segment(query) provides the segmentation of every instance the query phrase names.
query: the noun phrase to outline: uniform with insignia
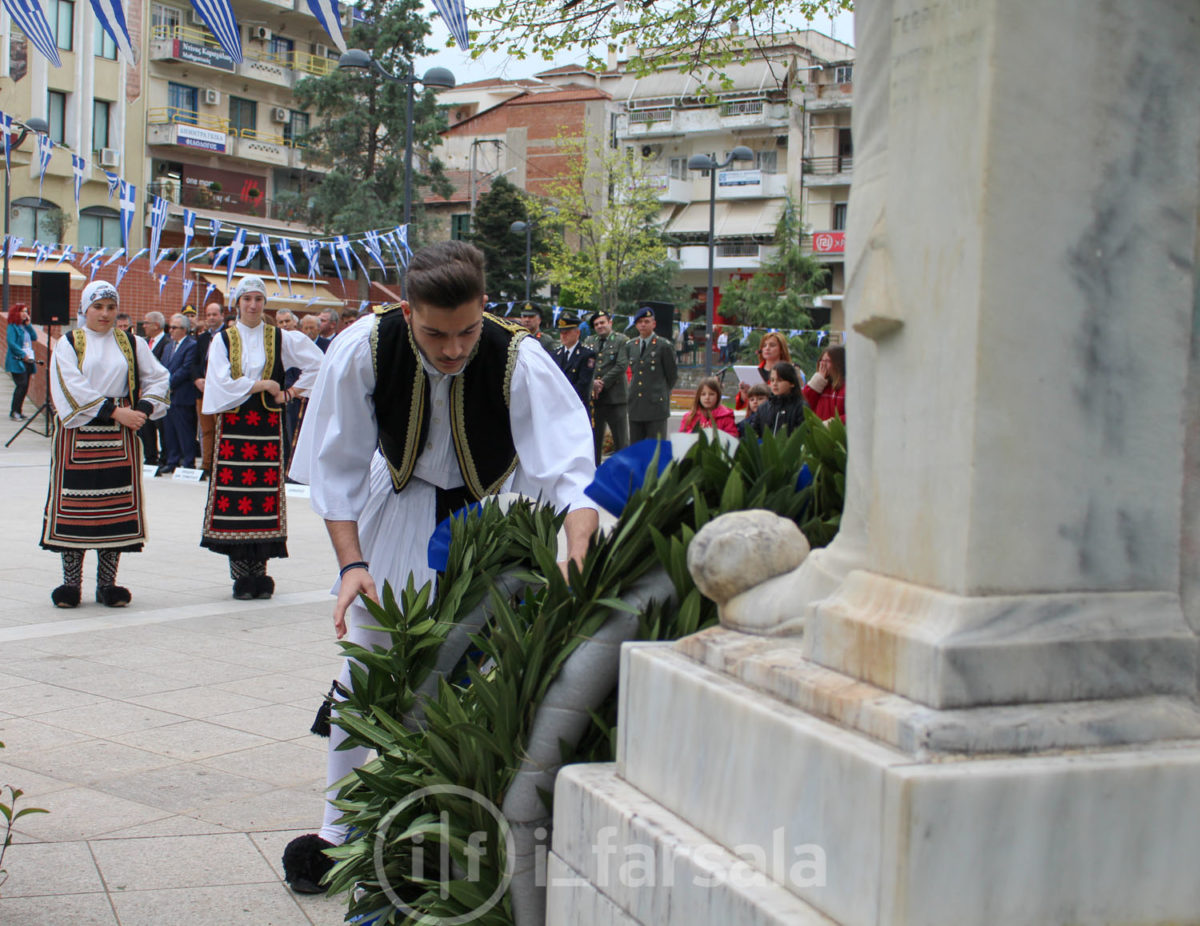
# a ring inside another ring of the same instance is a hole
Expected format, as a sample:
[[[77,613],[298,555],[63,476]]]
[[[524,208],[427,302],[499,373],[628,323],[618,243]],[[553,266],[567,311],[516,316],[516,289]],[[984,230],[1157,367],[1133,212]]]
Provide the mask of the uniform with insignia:
[[[549,334],[540,330],[540,325],[543,320],[541,310],[526,302],[519,312],[520,324],[526,328],[530,337],[537,341],[545,350],[553,355],[558,346]],[[537,319],[537,329],[533,325],[533,319]]]
[[[562,345],[554,353],[555,361],[565,374],[590,416],[592,409],[592,383],[596,365],[596,353],[578,339],[579,318],[573,314],[563,311],[558,321],[558,328],[563,331],[572,330],[576,332],[576,341],[572,346]]]
[[[606,312],[597,312],[592,318],[591,324],[594,329],[598,318],[608,318],[610,332],[605,335],[595,334],[585,342],[596,354],[595,378],[593,382],[594,409],[593,421],[595,460],[599,465],[606,427],[612,434],[614,452],[622,450],[629,445],[627,370],[629,366],[629,337],[611,330],[611,316]]]
[[[670,340],[653,333],[653,327],[648,325],[649,337],[641,336],[630,341],[628,348],[632,376],[627,407],[631,442],[635,443],[648,438],[666,439],[670,408],[670,393],[677,379],[676,357],[674,347]],[[635,314],[635,325],[639,320],[655,317],[652,309],[644,308]]]

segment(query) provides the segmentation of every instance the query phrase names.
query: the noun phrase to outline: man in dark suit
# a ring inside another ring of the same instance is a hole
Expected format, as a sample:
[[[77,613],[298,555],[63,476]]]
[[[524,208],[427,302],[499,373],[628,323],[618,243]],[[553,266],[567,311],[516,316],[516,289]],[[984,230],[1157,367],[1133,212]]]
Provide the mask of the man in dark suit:
[[[171,474],[178,466],[191,466],[194,462],[196,426],[196,402],[200,394],[193,381],[192,375],[197,346],[196,341],[190,337],[190,320],[182,314],[175,314],[167,329],[171,341],[164,348],[162,361],[170,375],[171,403],[165,418],[165,461],[156,472],[155,476]]]
[[[614,453],[623,449],[629,445],[629,429],[627,413],[628,390],[626,374],[629,366],[628,337],[612,330],[612,316],[607,312],[601,310],[592,316],[591,325],[595,333],[586,344],[596,352],[596,368],[592,386],[594,410],[593,423],[595,462],[599,466],[606,428],[612,431]]]
[[[596,363],[596,354],[592,349],[580,343],[580,320],[574,313],[565,311],[560,314],[557,325],[562,344],[553,355],[557,364],[564,373],[591,417],[592,408],[592,384]]]
[[[157,421],[147,420],[139,432],[144,452],[144,462],[147,466],[164,464],[166,458],[163,425],[164,418]],[[165,348],[169,340],[165,330],[165,320],[161,312],[150,311],[143,320],[144,336],[155,358],[161,362]]]
[[[196,347],[191,372],[192,383],[197,391],[196,410],[199,423],[202,479],[210,478],[213,460],[216,416],[203,413],[202,408],[208,353],[212,338],[223,329],[224,315],[221,303],[214,301],[204,305],[204,329],[195,337]]]
[[[327,309],[322,311],[318,317],[320,328],[319,334],[315,341],[316,345],[322,352],[326,352],[329,345],[338,332],[337,325],[338,314],[334,311]]]
[[[628,344],[632,375],[628,408],[630,439],[634,443],[647,438],[666,439],[670,408],[670,393],[677,379],[677,368],[674,347],[669,338],[659,337],[655,332],[655,316],[652,308],[644,307],[633,316],[639,337]]]

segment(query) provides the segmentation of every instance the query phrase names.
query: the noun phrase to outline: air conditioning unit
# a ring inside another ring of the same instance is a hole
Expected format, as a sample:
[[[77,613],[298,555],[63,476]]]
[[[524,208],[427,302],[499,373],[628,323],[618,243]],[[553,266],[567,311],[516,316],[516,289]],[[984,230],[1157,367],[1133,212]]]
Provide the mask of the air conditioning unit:
[[[216,105],[220,103],[220,91],[210,88],[205,88],[204,93],[204,103],[208,105]]]
[[[203,19],[196,10],[193,9],[188,11],[188,20],[189,24],[197,26],[206,26],[207,25]]]
[[[272,107],[272,121],[276,123],[288,123],[290,120],[290,113],[288,109],[284,107]]]
[[[117,149],[107,148],[101,148],[99,154],[99,164],[103,167],[119,167],[119,153]]]
[[[328,48],[325,44],[315,43],[313,46],[313,56],[322,59],[328,57]]]
[[[250,38],[255,40],[264,41],[268,41],[273,37],[270,29],[264,26],[251,26],[249,29]]]

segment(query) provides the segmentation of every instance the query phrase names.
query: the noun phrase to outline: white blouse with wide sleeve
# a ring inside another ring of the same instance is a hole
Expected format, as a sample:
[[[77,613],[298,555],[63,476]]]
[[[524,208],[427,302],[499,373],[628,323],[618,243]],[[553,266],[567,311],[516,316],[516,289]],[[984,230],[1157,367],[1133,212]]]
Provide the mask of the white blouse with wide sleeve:
[[[216,414],[241,406],[251,394],[254,384],[260,379],[267,378],[271,371],[265,370],[266,354],[264,343],[265,331],[275,331],[274,327],[261,323],[251,329],[237,321],[236,326],[242,345],[242,375],[234,379],[224,339],[217,333],[212,337],[208,354],[202,411],[206,414]],[[300,368],[301,375],[292,388],[302,394],[307,394],[313,386],[325,356],[303,332],[283,330],[282,335],[283,369]]]
[[[66,428],[73,428],[91,423],[107,399],[128,396],[128,363],[112,332],[100,333],[83,327],[86,339],[82,366],[69,333],[60,338],[51,354],[50,365],[51,396],[55,409]],[[136,351],[141,399],[151,403],[150,419],[159,419],[165,415],[168,407],[169,373],[155,357],[144,339],[132,335],[131,339]]]

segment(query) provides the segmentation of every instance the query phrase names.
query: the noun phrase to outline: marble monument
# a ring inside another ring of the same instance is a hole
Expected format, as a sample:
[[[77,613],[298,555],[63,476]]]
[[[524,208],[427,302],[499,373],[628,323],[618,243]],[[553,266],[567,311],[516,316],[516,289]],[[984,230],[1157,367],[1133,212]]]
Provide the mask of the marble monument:
[[[1197,281],[1200,138],[1200,9],[1194,0],[860,0],[856,3],[855,168],[847,241],[849,471],[846,510],[838,539],[812,554],[755,559],[748,531],[779,547],[796,543],[794,530],[763,513],[711,524],[696,539],[689,566],[720,607],[723,625],[674,644],[627,645],[623,652],[617,763],[565,768],[556,780],[554,841],[547,865],[549,924],[840,924],[844,926],[1020,926],[1200,923],[1200,712],[1197,708],[1200,606],[1200,310]]]

